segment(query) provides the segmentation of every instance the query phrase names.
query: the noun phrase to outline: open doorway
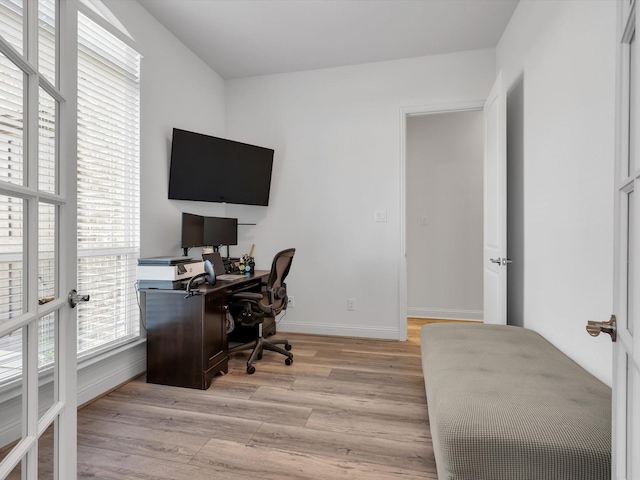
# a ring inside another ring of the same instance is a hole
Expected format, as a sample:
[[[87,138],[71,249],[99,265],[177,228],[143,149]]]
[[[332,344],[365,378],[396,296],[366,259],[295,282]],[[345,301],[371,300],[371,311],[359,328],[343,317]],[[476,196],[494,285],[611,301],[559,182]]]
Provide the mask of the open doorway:
[[[484,132],[483,113],[481,109],[409,115],[406,120],[405,178],[406,206],[405,211],[407,306],[407,316],[411,318],[450,320],[481,321],[483,306],[483,172]]]
[[[484,302],[478,302],[476,308],[460,307],[453,308],[425,307],[417,304],[415,298],[425,298],[424,293],[429,292],[428,285],[413,282],[412,271],[429,272],[429,264],[421,261],[414,255],[414,251],[434,250],[427,240],[413,235],[411,229],[429,227],[429,214],[414,211],[415,193],[426,190],[425,180],[412,166],[412,138],[422,138],[423,133],[415,137],[411,130],[415,119],[426,118],[436,121],[447,116],[473,111],[483,116],[484,102],[478,104],[454,105],[448,108],[443,107],[403,109],[401,113],[403,133],[401,163],[403,202],[402,206],[403,216],[401,224],[402,243],[405,247],[400,259],[400,297],[406,301],[400,302],[400,341],[407,328],[409,318],[433,318],[445,321],[455,320],[476,321],[484,318],[485,310]],[[524,270],[525,266],[524,175],[524,81],[522,77],[512,85],[505,100],[508,119],[505,123],[506,137],[506,202],[508,206],[505,222],[507,246],[503,255],[514,262],[509,264],[509,273],[506,277],[505,314],[510,325],[524,326]],[[443,177],[441,185],[447,186],[459,195],[452,202],[458,202],[469,191],[461,176],[447,183]],[[457,253],[442,251],[439,260],[446,262],[458,258]],[[484,189],[484,172],[474,176]],[[453,291],[461,292],[461,285],[449,282]],[[450,273],[454,269],[453,264],[439,269]],[[480,151],[484,150],[485,137],[479,141]],[[482,213],[476,217],[484,224],[486,220]],[[482,251],[478,256],[480,264],[485,261]],[[443,202],[430,202],[439,209]],[[436,271],[435,280],[442,280],[445,276],[438,276]],[[484,169],[484,158],[479,163]],[[482,205],[483,197],[477,204]],[[485,288],[483,280],[481,290]],[[468,282],[468,278],[460,281]]]

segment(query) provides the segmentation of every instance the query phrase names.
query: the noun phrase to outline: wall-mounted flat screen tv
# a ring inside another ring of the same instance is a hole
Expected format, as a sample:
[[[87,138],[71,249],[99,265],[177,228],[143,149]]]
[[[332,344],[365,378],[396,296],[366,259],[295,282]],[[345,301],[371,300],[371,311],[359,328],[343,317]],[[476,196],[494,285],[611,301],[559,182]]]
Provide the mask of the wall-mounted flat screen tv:
[[[174,128],[173,132],[168,199],[174,199],[268,206],[274,151],[270,149]]]

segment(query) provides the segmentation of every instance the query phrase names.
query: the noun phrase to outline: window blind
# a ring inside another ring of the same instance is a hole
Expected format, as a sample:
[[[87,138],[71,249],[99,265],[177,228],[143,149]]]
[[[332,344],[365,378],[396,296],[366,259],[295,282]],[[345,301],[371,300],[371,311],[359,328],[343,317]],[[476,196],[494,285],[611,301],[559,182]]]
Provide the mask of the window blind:
[[[1,34],[4,40],[13,46],[19,53],[23,54],[23,0],[0,0],[0,13],[3,17]]]
[[[87,17],[80,14],[78,20],[79,37],[78,72],[78,291],[91,294],[91,301],[78,305],[78,356],[82,358],[138,338],[140,334],[139,312],[135,287],[137,260],[139,256],[139,164],[140,54]]]
[[[0,184],[5,183],[24,186],[24,136],[25,120],[23,83],[24,79],[24,72],[6,56],[0,52]],[[24,276],[23,245],[24,200],[10,195],[0,195],[0,322],[13,318],[23,313]],[[23,7],[21,0],[0,0],[0,35],[5,43],[22,53],[23,25],[22,21]],[[14,337],[0,337],[0,353],[20,349],[19,337],[16,341]]]

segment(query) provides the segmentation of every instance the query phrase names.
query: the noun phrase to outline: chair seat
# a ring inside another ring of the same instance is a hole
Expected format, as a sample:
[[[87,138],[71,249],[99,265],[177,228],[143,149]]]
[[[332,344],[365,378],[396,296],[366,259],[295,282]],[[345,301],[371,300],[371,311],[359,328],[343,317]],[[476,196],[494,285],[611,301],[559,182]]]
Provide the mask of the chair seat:
[[[259,293],[251,292],[244,292],[240,293],[232,294],[231,299],[234,300],[243,300],[245,299],[259,301],[263,299],[263,294]]]

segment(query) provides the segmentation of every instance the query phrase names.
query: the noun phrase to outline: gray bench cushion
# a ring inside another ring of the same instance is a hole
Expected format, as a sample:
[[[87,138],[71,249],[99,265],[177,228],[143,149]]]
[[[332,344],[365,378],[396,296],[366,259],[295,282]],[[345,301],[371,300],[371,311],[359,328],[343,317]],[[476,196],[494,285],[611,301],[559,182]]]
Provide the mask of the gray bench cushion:
[[[436,463],[440,480],[489,480],[550,479],[601,480],[610,478],[611,464],[611,389],[584,370],[537,333],[519,327],[475,324],[430,324],[423,327],[421,333],[422,362]]]

